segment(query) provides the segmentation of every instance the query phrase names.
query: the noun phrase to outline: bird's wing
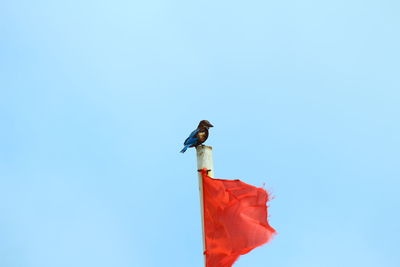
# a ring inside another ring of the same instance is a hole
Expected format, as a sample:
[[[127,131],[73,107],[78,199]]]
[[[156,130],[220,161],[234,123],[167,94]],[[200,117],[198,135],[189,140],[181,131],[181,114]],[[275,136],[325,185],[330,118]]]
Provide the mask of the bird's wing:
[[[188,145],[191,144],[189,145],[196,143],[198,139],[196,136],[199,131],[199,129],[197,129],[193,131],[186,140],[185,139],[184,145]]]

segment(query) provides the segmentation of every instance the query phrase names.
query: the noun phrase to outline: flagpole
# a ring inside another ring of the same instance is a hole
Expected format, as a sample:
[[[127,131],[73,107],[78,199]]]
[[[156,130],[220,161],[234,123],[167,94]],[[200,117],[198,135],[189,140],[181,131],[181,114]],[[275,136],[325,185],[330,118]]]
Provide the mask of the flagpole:
[[[201,145],[196,147],[197,161],[197,170],[201,170],[205,168],[209,170],[208,175],[210,177],[214,177],[214,170],[212,152],[212,147],[210,146]],[[205,243],[205,239],[204,216],[203,187],[202,176],[200,172],[198,173],[199,185],[200,201],[202,230],[203,252],[206,250]],[[206,256],[204,253],[204,263],[206,267]]]

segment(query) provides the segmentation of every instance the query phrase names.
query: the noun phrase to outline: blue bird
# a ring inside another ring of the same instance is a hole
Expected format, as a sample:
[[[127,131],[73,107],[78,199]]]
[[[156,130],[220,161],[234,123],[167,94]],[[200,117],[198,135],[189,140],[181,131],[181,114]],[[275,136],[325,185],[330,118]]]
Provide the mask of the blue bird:
[[[208,129],[214,126],[207,120],[201,120],[196,130],[193,131],[185,141],[184,144],[184,148],[179,152],[183,153],[190,147],[196,147],[200,145],[206,141],[208,137],[209,134]]]

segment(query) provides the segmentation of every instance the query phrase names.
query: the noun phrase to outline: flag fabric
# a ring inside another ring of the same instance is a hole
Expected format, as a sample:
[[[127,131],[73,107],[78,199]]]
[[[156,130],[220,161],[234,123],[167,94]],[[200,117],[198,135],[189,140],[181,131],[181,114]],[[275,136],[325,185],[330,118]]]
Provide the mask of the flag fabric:
[[[240,255],[246,254],[253,249],[268,242],[275,233],[275,230],[268,224],[268,218],[267,203],[269,199],[268,193],[262,188],[258,188],[238,180],[231,180],[213,179],[207,175],[207,169],[201,169],[203,190],[204,225],[205,237],[205,243],[206,267],[231,267]]]

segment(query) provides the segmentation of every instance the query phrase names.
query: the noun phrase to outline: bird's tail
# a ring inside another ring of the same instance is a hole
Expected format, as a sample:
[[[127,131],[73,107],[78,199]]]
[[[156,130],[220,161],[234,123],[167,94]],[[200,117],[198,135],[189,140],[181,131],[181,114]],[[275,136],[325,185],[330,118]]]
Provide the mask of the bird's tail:
[[[189,146],[189,145],[185,146],[180,152],[181,153],[185,153]]]

